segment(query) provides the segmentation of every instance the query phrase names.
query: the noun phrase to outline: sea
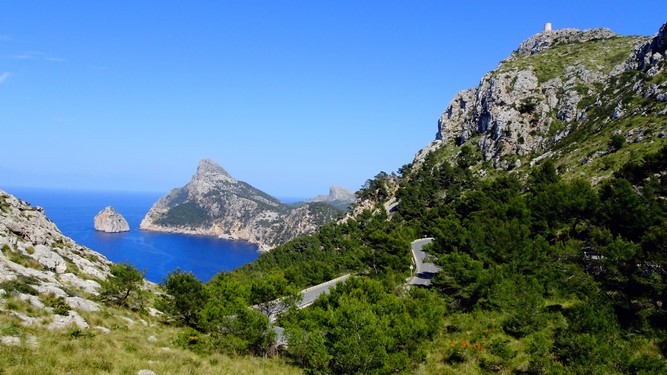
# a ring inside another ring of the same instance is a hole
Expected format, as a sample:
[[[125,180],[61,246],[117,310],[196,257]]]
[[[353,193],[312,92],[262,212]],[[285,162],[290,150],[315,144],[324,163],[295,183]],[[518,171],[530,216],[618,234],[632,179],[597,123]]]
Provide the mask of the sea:
[[[159,193],[133,192],[110,192],[23,188],[4,188],[2,189],[29,203],[44,208],[45,213],[65,235],[82,245],[101,253],[113,262],[128,262],[145,272],[146,279],[159,283],[178,267],[182,271],[191,271],[200,281],[207,282],[213,276],[222,271],[230,271],[255,260],[259,255],[257,246],[244,241],[225,240],[216,237],[153,232],[139,230],[139,224],[154,202],[163,194]],[[111,234],[95,231],[93,224],[93,217],[107,206],[111,206],[125,217],[130,227],[129,232]]]

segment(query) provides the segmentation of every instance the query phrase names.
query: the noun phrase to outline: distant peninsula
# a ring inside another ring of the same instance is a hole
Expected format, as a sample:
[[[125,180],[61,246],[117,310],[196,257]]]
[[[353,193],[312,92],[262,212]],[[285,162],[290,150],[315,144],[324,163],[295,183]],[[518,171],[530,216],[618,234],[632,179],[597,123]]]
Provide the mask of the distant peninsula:
[[[342,215],[342,211],[329,204],[318,202],[307,203],[296,207],[284,204],[277,199],[245,182],[237,180],[218,164],[210,159],[203,159],[199,164],[190,182],[183,187],[174,189],[168,194],[162,197],[153,205],[140,224],[140,229],[145,230],[188,234],[213,235],[222,238],[244,240],[257,244],[261,251],[268,251],[274,247],[300,235],[311,233],[325,223],[335,220]]]

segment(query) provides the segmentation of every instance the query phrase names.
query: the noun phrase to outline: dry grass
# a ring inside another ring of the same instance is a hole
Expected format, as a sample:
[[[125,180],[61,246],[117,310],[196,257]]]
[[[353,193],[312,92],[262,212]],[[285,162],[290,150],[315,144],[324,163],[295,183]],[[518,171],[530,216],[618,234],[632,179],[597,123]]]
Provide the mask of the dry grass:
[[[20,346],[0,346],[0,374],[135,374],[142,369],[149,369],[158,374],[297,374],[301,372],[287,364],[284,360],[277,358],[233,357],[220,354],[198,354],[179,347],[175,343],[179,329],[162,325],[153,318],[122,310],[104,307],[102,311],[93,313],[81,313],[90,325],[89,329],[81,330],[72,326],[63,330],[49,331],[43,326],[23,326],[20,321],[4,312],[0,313],[0,336],[12,336],[21,338]],[[94,326],[102,326],[110,329],[111,333],[103,333]],[[36,339],[36,346],[29,343],[31,335]],[[24,310],[28,307],[22,304],[20,310]],[[130,318],[134,323],[129,322],[122,317]],[[149,340],[150,336],[155,336],[155,341]]]

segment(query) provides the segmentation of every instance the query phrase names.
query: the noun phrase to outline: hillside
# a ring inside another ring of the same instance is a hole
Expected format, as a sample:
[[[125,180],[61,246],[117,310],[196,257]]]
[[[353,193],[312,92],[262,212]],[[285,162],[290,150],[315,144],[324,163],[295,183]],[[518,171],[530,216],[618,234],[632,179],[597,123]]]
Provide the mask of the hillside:
[[[483,77],[478,87],[458,93],[439,121],[436,139],[396,173],[379,173],[361,188],[352,214],[339,223],[326,225],[314,234],[288,242],[232,274],[237,278],[270,276],[289,285],[306,286],[350,271],[359,275],[306,309],[292,312],[278,320],[288,334],[287,356],[309,371],[328,373],[573,373],[587,374],[660,373],[667,372],[667,294],[667,178],[667,61],[667,23],[652,37],[623,37],[604,29],[583,31],[571,29],[540,33],[528,39],[493,71]],[[410,241],[423,237],[434,237],[429,251],[440,267],[429,290],[405,288],[411,273]]]
[[[124,265],[114,265],[99,253],[79,245],[61,233],[39,207],[33,207],[0,189],[0,374],[24,374],[28,373],[51,374],[76,373],[142,374],[237,373],[254,374],[297,373],[280,361],[255,358],[231,357],[222,354],[202,355],[188,350],[184,333],[178,328],[164,325],[159,312],[152,307],[158,291],[156,285],[144,281],[140,273],[134,269],[134,274],[140,276],[130,283],[117,271],[126,269]],[[123,278],[121,297],[127,296],[120,305],[113,280]]]
[[[315,202],[295,207],[289,206],[244,182],[235,179],[216,163],[210,160],[202,160],[190,182],[182,188],[175,189],[158,200],[151,208],[141,223],[140,228],[146,230],[219,236],[223,238],[243,240],[258,244],[261,251],[267,251],[276,246],[300,235],[314,232],[318,227],[337,218],[342,213],[329,204]]]
[[[565,178],[580,177],[596,182],[609,176],[623,164],[642,154],[659,149],[666,141],[665,117],[667,113],[667,74],[664,68],[665,30],[664,26],[654,38],[619,36],[606,29],[584,30],[567,29],[542,32],[528,39],[494,70],[483,77],[478,87],[458,92],[439,120],[436,140],[417,154],[414,164],[418,165],[429,152],[435,151],[439,160],[463,159],[479,177],[506,169],[525,176],[534,165],[547,158],[552,159]]]
[[[174,270],[160,287],[144,283],[130,265],[110,265],[100,256],[61,238],[54,226],[35,209],[5,194],[1,203],[4,268],[37,274],[21,279],[13,270],[3,284],[1,367],[4,372],[19,373],[56,366],[53,373],[76,372],[75,362],[83,366],[82,372],[136,373],[138,369],[154,369],[162,373],[283,373],[294,371],[329,374],[516,374],[667,374],[667,29],[666,23],[654,37],[624,37],[605,29],[544,31],[526,40],[476,87],[457,94],[439,121],[436,139],[395,173],[380,172],[356,193],[357,201],[346,219],[321,225],[317,230],[282,243],[239,270],[219,273],[204,285],[190,273]],[[264,215],[248,221],[280,237],[290,208],[233,178],[217,164],[203,160],[190,184],[160,199],[147,216],[147,223],[161,229],[225,235],[236,220]],[[410,285],[414,272],[411,242],[427,237],[429,258],[438,265],[428,288]],[[72,309],[90,325],[110,329],[109,337],[102,329],[76,328],[52,335],[46,326],[55,320],[55,309]],[[306,308],[296,309],[299,290],[348,273],[353,275]],[[37,291],[35,297],[54,311],[37,306],[29,292],[53,281],[67,295],[62,299]],[[99,312],[88,312],[69,303],[74,292],[99,307]],[[283,312],[274,324],[260,312],[278,304]],[[20,315],[39,319],[37,328],[26,326]],[[136,285],[129,300],[122,290],[123,285]],[[97,277],[82,259],[89,259],[101,273]],[[288,345],[279,347],[276,340],[280,332]],[[92,287],[90,291],[80,290],[77,279]],[[235,214],[225,217],[226,206],[233,207]]]

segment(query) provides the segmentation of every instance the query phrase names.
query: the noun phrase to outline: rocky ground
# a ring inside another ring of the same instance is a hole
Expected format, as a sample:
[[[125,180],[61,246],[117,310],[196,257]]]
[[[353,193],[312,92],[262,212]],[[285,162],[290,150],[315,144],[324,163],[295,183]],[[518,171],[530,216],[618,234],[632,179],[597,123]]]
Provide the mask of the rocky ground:
[[[467,164],[477,164],[480,169],[515,170],[527,163],[534,164],[542,158],[568,154],[578,159],[563,161],[563,170],[572,170],[602,155],[589,152],[576,145],[581,143],[594,144],[597,149],[606,147],[607,138],[614,134],[624,134],[627,143],[662,143],[657,139],[665,137],[664,117],[667,113],[666,51],[667,25],[663,25],[654,37],[620,36],[607,29],[594,29],[588,30],[564,29],[541,32],[524,41],[511,55],[481,79],[479,86],[459,92],[449,104],[439,120],[436,140],[416,154],[415,165],[420,164],[429,153],[448,146],[458,158],[468,159]],[[603,175],[603,171],[592,170],[586,173]],[[605,169],[597,165],[593,169]],[[607,164],[616,162],[608,159]]]
[[[98,294],[99,282],[108,277],[110,262],[102,255],[75,243],[60,232],[53,222],[46,217],[41,208],[32,206],[0,190],[0,281],[0,292],[5,298],[0,299],[0,313],[10,315],[19,319],[26,325],[42,325],[54,330],[74,325],[82,329],[90,327],[88,323],[78,313],[84,311],[88,312],[100,310],[100,305],[90,299]],[[32,306],[37,311],[33,316],[8,308],[8,297],[13,297]],[[16,343],[19,338],[4,335],[0,340],[6,344]],[[29,337],[24,339],[30,341]]]
[[[137,310],[113,306],[101,302],[99,295],[104,281],[111,277],[110,270],[112,263],[99,253],[79,245],[61,233],[53,222],[48,219],[41,208],[32,206],[1,190],[0,192],[0,374],[91,374],[96,373],[125,374],[258,373],[296,373],[293,369],[278,360],[258,359],[235,359],[219,354],[201,355],[178,346],[178,338],[185,334],[176,327],[165,326],[161,321],[160,312],[151,307],[157,289],[155,284],[144,282],[146,306]]]

